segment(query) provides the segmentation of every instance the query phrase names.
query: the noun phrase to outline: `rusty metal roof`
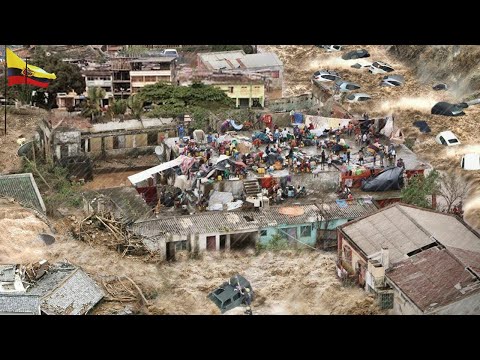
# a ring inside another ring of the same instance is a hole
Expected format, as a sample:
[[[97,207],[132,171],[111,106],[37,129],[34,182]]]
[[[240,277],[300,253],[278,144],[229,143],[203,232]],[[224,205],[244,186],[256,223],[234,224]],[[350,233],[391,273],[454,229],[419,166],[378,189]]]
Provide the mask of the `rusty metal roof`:
[[[386,275],[412,302],[424,312],[428,313],[453,302],[456,302],[477,292],[480,291],[480,281],[469,272],[465,268],[459,261],[446,250],[435,247],[419,253],[407,259],[397,263],[391,268],[387,270]]]

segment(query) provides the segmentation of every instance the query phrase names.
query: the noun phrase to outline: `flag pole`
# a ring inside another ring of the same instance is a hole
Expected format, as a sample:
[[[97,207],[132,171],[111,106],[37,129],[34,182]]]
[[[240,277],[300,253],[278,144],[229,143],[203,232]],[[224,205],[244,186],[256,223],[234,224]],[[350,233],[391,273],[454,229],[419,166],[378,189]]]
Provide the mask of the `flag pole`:
[[[28,94],[28,87],[27,83],[28,77],[28,57],[25,57],[25,67],[26,65],[25,72],[25,79],[24,77],[25,83],[24,81],[25,87],[25,94],[26,98],[25,99],[27,103],[29,97]]]
[[[5,96],[4,118],[5,124],[4,122],[5,137],[7,134],[7,86],[8,88],[7,81],[7,45],[5,45],[4,54],[4,61],[5,65],[4,70],[5,90]]]

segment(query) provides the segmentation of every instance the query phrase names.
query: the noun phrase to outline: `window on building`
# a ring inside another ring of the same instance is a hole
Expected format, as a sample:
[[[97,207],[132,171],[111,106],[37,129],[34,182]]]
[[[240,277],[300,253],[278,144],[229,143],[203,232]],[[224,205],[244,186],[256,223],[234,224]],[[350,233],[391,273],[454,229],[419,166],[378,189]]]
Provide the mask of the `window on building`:
[[[307,225],[309,226],[301,226],[301,231],[300,236],[303,237],[310,237],[311,235],[312,228],[311,225]]]
[[[240,87],[243,89],[247,89],[249,87],[245,86]]]
[[[261,230],[260,232],[260,236],[263,237],[267,236],[267,230]]]
[[[279,71],[275,71],[271,72],[271,77],[274,78],[279,78]]]
[[[89,139],[81,139],[81,148],[86,152],[90,152],[91,150],[91,141],[85,141]]]
[[[150,146],[158,145],[158,133],[156,132],[148,132],[147,135],[147,145]]]
[[[184,251],[188,250],[188,244],[186,240],[184,241],[179,241],[175,242],[175,247],[176,251]]]
[[[343,249],[344,256],[344,260],[350,264],[352,263],[352,249],[348,246],[344,246]]]
[[[392,293],[380,293],[378,298],[379,304],[381,309],[393,309],[394,301],[394,294]]]
[[[233,86],[229,86],[231,87],[228,87],[228,91],[231,93],[235,92],[234,91],[234,87]]]
[[[156,82],[156,80],[157,80],[155,76],[145,76],[145,82]]]
[[[157,82],[169,82],[170,80],[170,76],[157,76],[156,79]]]
[[[125,148],[125,135],[120,135],[122,136],[113,136],[113,149],[120,149]]]

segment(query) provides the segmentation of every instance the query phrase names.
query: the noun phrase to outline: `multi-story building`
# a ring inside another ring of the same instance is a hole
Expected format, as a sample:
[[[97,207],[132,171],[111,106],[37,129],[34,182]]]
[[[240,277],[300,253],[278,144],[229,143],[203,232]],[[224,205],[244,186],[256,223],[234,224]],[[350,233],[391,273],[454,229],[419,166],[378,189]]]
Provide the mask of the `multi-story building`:
[[[113,98],[113,87],[112,83],[113,77],[112,70],[106,69],[104,70],[87,70],[83,72],[83,77],[85,78],[86,88],[86,93],[88,94],[89,89],[94,87],[98,87],[104,89],[106,93],[104,99],[103,98],[101,106],[107,106],[109,103],[109,99]]]
[[[115,58],[112,62],[112,84],[113,94],[115,98],[124,98],[128,97],[131,93],[130,78],[130,73],[131,67],[130,62],[131,58],[126,57],[122,58]]]
[[[154,84],[158,82],[166,82],[164,83],[174,84],[176,80],[176,64],[175,57],[153,57],[151,58],[147,58],[130,60],[131,69],[129,73],[131,88],[131,94],[136,94],[143,86]]]

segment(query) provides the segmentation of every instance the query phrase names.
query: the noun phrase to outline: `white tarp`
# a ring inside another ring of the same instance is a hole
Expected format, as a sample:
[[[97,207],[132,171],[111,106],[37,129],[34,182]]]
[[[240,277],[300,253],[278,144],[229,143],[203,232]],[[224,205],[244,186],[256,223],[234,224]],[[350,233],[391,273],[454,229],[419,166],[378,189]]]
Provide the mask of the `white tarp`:
[[[387,136],[385,137],[390,137],[392,134],[394,130],[394,125],[393,118],[391,117],[387,117],[386,123],[383,129],[380,130],[380,134]]]
[[[224,192],[214,191],[212,195],[210,196],[209,201],[209,207],[215,204],[226,204],[230,202],[233,202],[234,199],[232,193],[228,192]]]
[[[182,163],[184,156],[182,155],[177,158],[173,160],[166,162],[154,167],[128,177],[129,181],[134,185],[153,177],[154,174],[167,170],[180,165]]]
[[[350,119],[329,118],[325,117],[318,116],[306,115],[305,118],[305,125],[307,128],[311,122],[315,127],[313,131],[317,136],[323,134],[323,131],[327,129],[337,129],[347,127],[350,121]]]

